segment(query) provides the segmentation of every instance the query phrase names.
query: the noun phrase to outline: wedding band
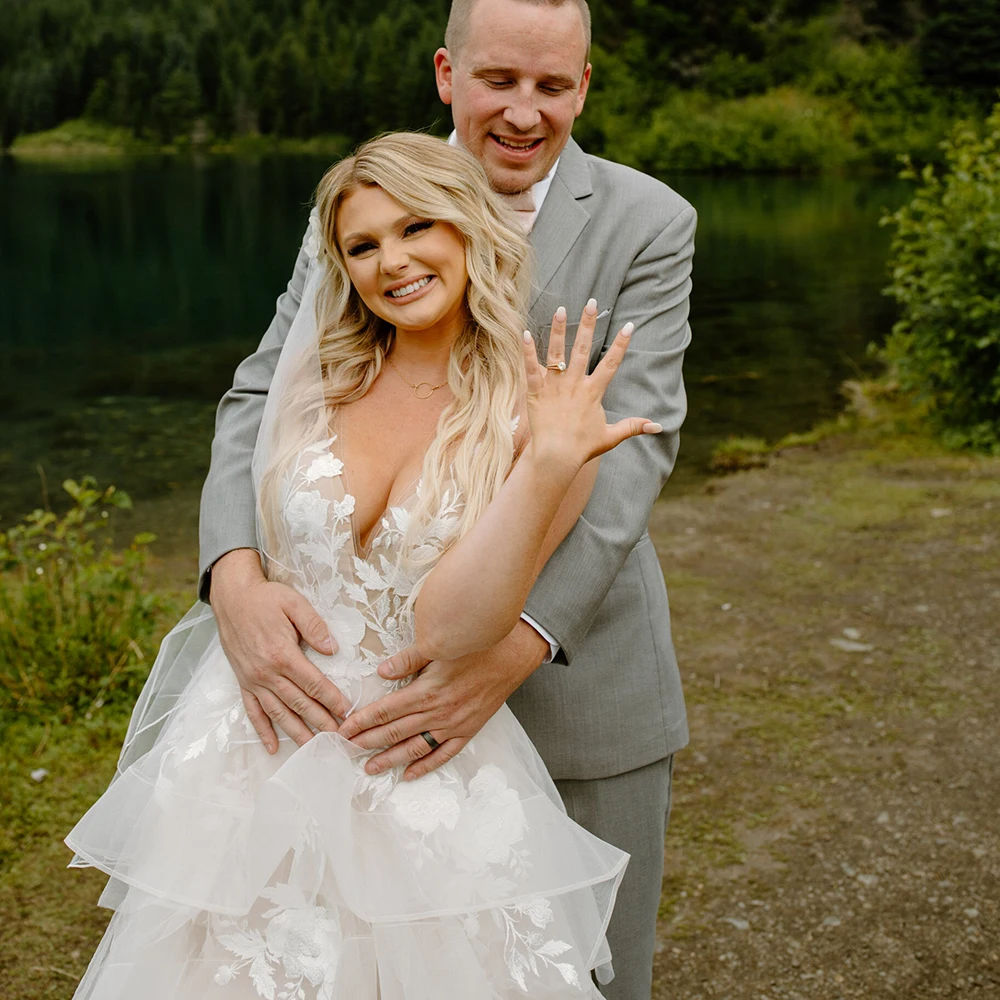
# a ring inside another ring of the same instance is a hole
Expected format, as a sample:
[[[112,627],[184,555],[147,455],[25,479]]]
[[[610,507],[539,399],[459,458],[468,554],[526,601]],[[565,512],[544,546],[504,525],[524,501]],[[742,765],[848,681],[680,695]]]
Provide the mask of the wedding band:
[[[432,750],[436,750],[440,745],[436,739],[428,732],[424,732],[420,734],[428,744]]]
[[[566,370],[567,366],[565,361],[560,361],[546,364],[546,370],[554,370],[562,372]]]

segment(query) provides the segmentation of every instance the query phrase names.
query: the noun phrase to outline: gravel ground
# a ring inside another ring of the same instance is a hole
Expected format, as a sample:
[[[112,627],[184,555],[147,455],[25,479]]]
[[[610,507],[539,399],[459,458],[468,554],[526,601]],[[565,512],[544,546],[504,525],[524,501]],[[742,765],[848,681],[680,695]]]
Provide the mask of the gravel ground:
[[[1000,752],[997,744],[1000,668],[1000,461],[943,455],[916,441],[871,450],[855,438],[784,454],[772,467],[712,483],[709,496],[684,497],[658,505],[652,528],[671,593],[675,635],[691,712],[692,745],[678,757],[653,1000],[901,997],[1000,996]]]

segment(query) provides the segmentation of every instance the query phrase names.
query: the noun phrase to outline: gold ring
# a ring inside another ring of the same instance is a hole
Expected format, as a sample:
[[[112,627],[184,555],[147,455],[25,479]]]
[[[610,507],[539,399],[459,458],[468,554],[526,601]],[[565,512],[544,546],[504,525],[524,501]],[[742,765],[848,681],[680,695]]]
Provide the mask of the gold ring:
[[[546,367],[547,370],[553,370],[563,372],[566,370],[567,366],[565,361],[561,361],[557,362],[552,362],[547,364]]]

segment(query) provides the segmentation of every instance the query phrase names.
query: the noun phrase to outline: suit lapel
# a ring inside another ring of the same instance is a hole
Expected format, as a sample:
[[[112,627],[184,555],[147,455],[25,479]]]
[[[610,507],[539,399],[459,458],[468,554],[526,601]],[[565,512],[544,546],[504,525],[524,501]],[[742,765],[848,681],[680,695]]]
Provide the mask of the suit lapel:
[[[584,201],[593,193],[586,156],[571,137],[561,156],[559,165],[532,232],[532,241],[535,251],[537,266],[529,309],[533,308],[542,292],[550,282],[583,231],[591,217]]]

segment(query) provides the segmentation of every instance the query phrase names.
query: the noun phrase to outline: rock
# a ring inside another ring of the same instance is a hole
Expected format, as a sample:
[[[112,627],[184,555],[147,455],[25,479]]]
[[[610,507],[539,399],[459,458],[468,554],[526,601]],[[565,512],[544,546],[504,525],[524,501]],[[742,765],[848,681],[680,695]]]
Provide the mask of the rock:
[[[837,927],[841,925],[841,919],[835,915],[831,915],[824,918],[822,922],[825,927]]]
[[[963,913],[970,919],[974,919],[978,917],[979,913],[978,909],[973,907],[963,909]]]
[[[947,508],[933,508],[930,512],[930,516],[937,519],[949,516],[952,514],[952,510]]]
[[[42,782],[50,773],[46,768],[39,768],[31,771],[30,776],[32,780],[38,783]]]
[[[871,645],[837,637],[829,640],[830,644],[839,649],[845,652],[856,653],[866,653],[874,651],[875,647]]]
[[[878,815],[876,819],[876,823],[884,825],[889,823],[889,814],[887,811],[883,811]]]
[[[743,931],[748,931],[750,928],[750,924],[748,920],[736,917],[726,917],[720,919],[725,922],[731,925],[738,930]]]
[[[871,874],[857,874],[857,881],[867,888],[872,888],[876,886],[879,880],[877,875]]]
[[[728,611],[732,609],[732,604],[728,602],[721,604],[721,611]]]
[[[862,633],[858,629],[849,627],[842,630],[843,636],[850,640],[857,641],[861,639]]]

